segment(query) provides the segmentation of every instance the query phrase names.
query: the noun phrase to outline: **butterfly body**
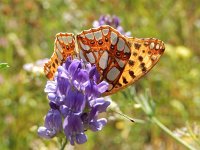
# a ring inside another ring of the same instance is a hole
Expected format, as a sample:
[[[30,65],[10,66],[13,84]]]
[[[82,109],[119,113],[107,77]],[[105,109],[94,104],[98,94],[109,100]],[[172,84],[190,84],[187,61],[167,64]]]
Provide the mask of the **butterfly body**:
[[[127,37],[121,34],[116,30],[109,26],[105,25],[97,28],[93,28],[89,30],[85,30],[75,36],[70,33],[60,33],[56,35],[55,45],[54,48],[54,52],[49,62],[45,64],[44,69],[47,78],[52,79],[57,68],[60,65],[65,61],[68,56],[72,56],[77,55],[81,59],[92,64],[95,64],[101,77],[100,81],[104,80],[109,83],[109,87],[107,91],[104,95],[109,95],[118,91],[132,84],[147,73],[157,62],[160,58],[163,53],[165,48],[164,43],[160,40],[153,38],[135,38]]]

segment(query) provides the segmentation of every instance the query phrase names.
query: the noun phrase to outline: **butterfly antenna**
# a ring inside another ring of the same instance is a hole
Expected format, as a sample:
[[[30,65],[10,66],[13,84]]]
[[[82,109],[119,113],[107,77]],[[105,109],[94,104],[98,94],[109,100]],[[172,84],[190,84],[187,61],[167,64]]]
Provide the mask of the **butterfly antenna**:
[[[133,119],[130,117],[122,113],[115,111],[114,112],[122,116],[128,120],[132,122],[135,122],[134,119]]]

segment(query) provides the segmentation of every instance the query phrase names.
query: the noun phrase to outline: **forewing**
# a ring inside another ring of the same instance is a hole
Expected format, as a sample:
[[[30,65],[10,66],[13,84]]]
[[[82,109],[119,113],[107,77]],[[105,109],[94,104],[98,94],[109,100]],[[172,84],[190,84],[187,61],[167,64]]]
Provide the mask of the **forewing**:
[[[131,51],[126,40],[126,38],[113,28],[109,26],[102,26],[98,28],[93,28],[89,30],[85,30],[79,34],[77,36],[77,41],[79,49],[79,55],[81,59],[92,64],[95,64],[101,76],[101,81],[104,80],[108,82],[109,84],[109,88],[107,92],[111,92],[118,82],[131,55]]]
[[[51,80],[54,78],[54,74],[57,70],[58,66],[62,65],[65,61],[68,56],[72,56],[72,58],[75,54],[75,39],[73,34],[71,33],[58,33],[56,36],[56,38],[54,44],[54,51],[50,59],[44,66],[44,72],[47,78]]]

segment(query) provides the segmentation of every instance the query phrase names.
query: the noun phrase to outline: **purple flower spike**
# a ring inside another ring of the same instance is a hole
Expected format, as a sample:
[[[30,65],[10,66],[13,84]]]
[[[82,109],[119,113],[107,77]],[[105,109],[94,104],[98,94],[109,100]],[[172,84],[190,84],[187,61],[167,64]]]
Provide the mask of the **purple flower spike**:
[[[47,115],[45,119],[45,124],[43,127],[39,127],[38,134],[42,137],[47,138],[51,138],[55,136],[63,130],[66,137],[70,142],[71,145],[78,144],[82,144],[87,141],[87,137],[84,132],[89,129],[93,131],[98,131],[102,129],[105,125],[107,121],[105,118],[99,118],[99,114],[106,111],[107,108],[110,103],[99,97],[108,89],[108,83],[104,81],[100,82],[100,76],[98,72],[96,67],[89,64],[85,64],[81,61],[76,59],[67,58],[66,62],[61,66],[59,66],[55,76],[54,81],[48,81],[45,88],[45,91],[48,95],[50,110]]]
[[[125,32],[122,26],[120,26],[120,19],[116,16],[112,15],[114,16],[107,15],[104,15],[100,16],[100,17],[98,21],[96,19],[93,23],[93,27],[95,27],[95,28],[100,26],[103,25],[109,25],[111,26],[117,30],[122,34],[126,36],[131,36],[131,32],[127,31],[129,32]]]

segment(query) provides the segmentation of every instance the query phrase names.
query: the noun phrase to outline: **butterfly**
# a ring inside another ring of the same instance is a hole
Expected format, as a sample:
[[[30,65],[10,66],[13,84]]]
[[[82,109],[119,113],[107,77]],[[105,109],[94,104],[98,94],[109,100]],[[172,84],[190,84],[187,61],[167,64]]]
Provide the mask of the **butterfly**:
[[[92,28],[88,30],[85,30],[75,36],[74,34],[70,33],[58,33],[55,40],[54,47],[54,51],[50,59],[44,66],[44,72],[47,78],[51,80],[54,78],[54,74],[57,70],[58,66],[64,63],[68,56],[74,57],[75,56],[84,61],[93,64],[95,64],[100,75],[100,81],[106,80],[109,84],[108,90],[103,95],[109,95],[114,93],[134,83],[143,76],[148,73],[151,69],[159,60],[165,49],[164,42],[158,39],[154,38],[139,38],[127,37],[121,34],[115,29],[108,25],[104,25],[97,28]]]

